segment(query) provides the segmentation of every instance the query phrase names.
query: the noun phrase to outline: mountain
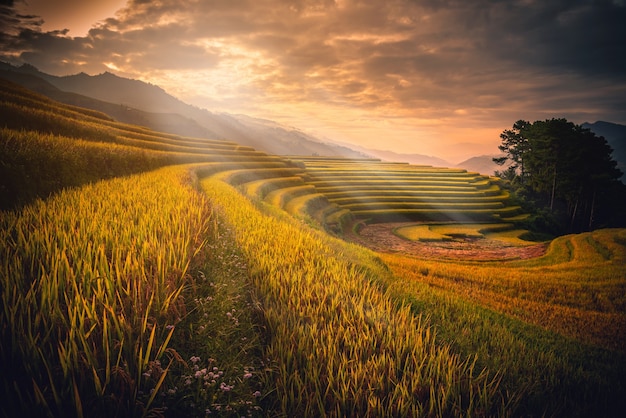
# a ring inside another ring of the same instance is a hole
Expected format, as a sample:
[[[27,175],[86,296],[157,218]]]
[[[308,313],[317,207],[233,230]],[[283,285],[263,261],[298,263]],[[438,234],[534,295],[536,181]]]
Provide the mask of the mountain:
[[[450,163],[438,157],[419,154],[402,154],[387,150],[365,149],[363,151],[373,156],[382,160],[387,161],[405,162],[416,165],[424,165],[440,167],[449,167]]]
[[[482,155],[480,156],[472,157],[456,165],[456,167],[465,169],[469,171],[476,172],[487,175],[494,175],[495,171],[503,171],[506,167],[501,166],[494,163],[493,160],[494,157],[498,157],[500,155]]]
[[[590,130],[597,135],[604,137],[613,150],[612,157],[617,163],[618,168],[624,173],[621,178],[622,183],[626,183],[626,126],[618,124],[602,121],[598,121],[594,123],[583,123],[581,126]]]
[[[107,114],[118,121],[125,123],[149,127],[158,131],[173,133],[185,136],[214,138],[215,134],[208,129],[201,126],[194,120],[174,113],[151,113],[128,107],[109,103],[86,96],[61,90],[50,83],[34,75],[0,69],[0,77],[13,82],[31,90],[63,103],[99,111]]]
[[[269,153],[283,155],[318,155],[363,158],[364,154],[346,147],[324,142],[295,128],[288,128],[271,121],[224,113],[215,113],[189,105],[170,95],[160,87],[140,81],[120,77],[108,72],[93,77],[84,73],[60,77],[47,74],[28,64],[17,67],[4,63],[0,63],[0,76],[10,80],[59,101],[104,112],[121,122],[142,125],[157,130],[181,135],[231,140]]]
[[[108,72],[93,77],[84,73],[60,77],[47,74],[28,64],[17,67],[0,62],[0,76],[58,101],[103,112],[121,122],[145,126],[155,130],[186,136],[231,140],[269,153],[281,155],[306,155],[339,156],[353,158],[378,158],[382,160],[440,167],[450,167],[455,166],[444,159],[433,156],[418,154],[404,154],[386,150],[370,149],[351,144],[344,144],[331,139],[322,140],[293,127],[288,127],[269,120],[250,117],[245,115],[213,112],[187,104],[169,94],[160,87],[140,81],[120,77]],[[456,165],[457,167],[489,175],[502,168],[492,163],[492,156],[476,156]]]
[[[425,165],[439,167],[451,167],[450,163],[442,159],[435,156],[431,156],[420,154],[409,154],[397,153],[392,151],[367,148],[352,144],[343,144],[340,142],[333,142],[340,146],[344,146],[357,151],[369,158],[376,158],[384,161],[393,162],[400,162],[418,165]]]

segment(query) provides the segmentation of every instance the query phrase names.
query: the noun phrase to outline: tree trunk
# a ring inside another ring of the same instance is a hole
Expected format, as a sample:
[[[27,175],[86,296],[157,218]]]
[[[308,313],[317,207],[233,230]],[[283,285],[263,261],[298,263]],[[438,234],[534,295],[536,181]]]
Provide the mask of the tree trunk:
[[[553,178],[551,195],[550,204],[550,211],[553,212],[555,196],[556,185],[557,171],[556,164],[554,167]]]
[[[596,194],[597,188],[597,184],[595,187],[594,185],[594,190],[592,200],[591,208],[590,212],[589,221],[588,227],[591,232],[592,229],[593,221],[595,206]]]
[[[574,232],[574,226],[577,213],[578,206],[579,202],[579,198],[577,198],[573,209],[571,218],[570,227],[570,232]]]

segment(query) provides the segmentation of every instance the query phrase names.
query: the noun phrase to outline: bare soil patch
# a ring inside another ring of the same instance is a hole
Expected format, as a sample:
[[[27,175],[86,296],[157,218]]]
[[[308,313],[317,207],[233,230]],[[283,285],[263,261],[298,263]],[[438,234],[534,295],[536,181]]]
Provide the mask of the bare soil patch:
[[[482,261],[528,259],[542,256],[546,252],[547,244],[543,243],[521,247],[500,241],[483,238],[479,239],[473,238],[460,238],[450,241],[423,242],[406,240],[394,234],[394,229],[405,226],[413,225],[417,222],[393,223],[380,223],[370,224],[360,223],[358,233],[354,232],[359,221],[355,221],[355,224],[349,226],[344,233],[344,239],[362,245],[378,252],[391,253],[402,253],[421,258],[434,258],[460,260],[475,260]]]

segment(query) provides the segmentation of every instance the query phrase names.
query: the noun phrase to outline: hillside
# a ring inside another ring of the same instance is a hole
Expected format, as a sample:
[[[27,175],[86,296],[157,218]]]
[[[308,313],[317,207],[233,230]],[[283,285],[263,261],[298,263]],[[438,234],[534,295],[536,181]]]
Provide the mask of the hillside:
[[[121,78],[109,73],[93,76],[84,74],[62,77],[48,75],[31,66],[14,67],[0,62],[0,77],[10,80],[61,102],[104,112],[121,122],[144,126],[160,131],[186,136],[194,136],[215,139],[227,139],[278,155],[304,155],[341,156],[349,158],[378,158],[385,161],[402,162],[419,165],[450,166],[449,162],[435,156],[399,153],[387,150],[373,149],[318,139],[297,129],[283,126],[272,121],[224,113],[214,113],[188,105],[169,95],[159,87],[138,81]],[[487,158],[482,156],[473,158],[456,166],[489,175],[498,168]]]
[[[21,85],[33,91],[37,92],[57,101],[75,106],[91,109],[107,114],[120,122],[148,127],[155,130],[172,133],[184,136],[191,136],[209,138],[218,136],[210,130],[201,126],[194,120],[175,113],[155,113],[143,111],[131,107],[107,102],[79,94],[61,90],[38,76],[20,72],[0,70],[0,77]]]
[[[625,229],[613,229],[560,237],[550,242],[528,243],[514,224],[524,216],[494,178],[465,170],[338,157],[276,156],[232,141],[178,136],[116,121],[107,114],[58,102],[0,79],[0,201],[12,210],[0,210],[0,349],[0,416],[251,416],[496,417],[552,416],[557,417],[619,416],[625,407],[626,368]],[[406,245],[392,248],[367,228],[378,225],[389,226],[388,234]],[[451,257],[429,250],[445,248]],[[404,219],[398,228],[386,221]]]
[[[493,162],[493,158],[498,156],[496,155],[483,155],[479,156],[473,157],[457,164],[456,163],[456,167],[462,168],[467,170],[489,175],[494,175],[495,171],[502,171],[503,167],[498,165]]]
[[[170,95],[159,87],[136,80],[122,78],[107,72],[96,76],[90,76],[84,73],[61,77],[46,74],[31,66],[14,67],[8,64],[0,63],[0,76],[64,103],[85,107],[104,112],[121,122],[142,125],[154,129],[186,136],[197,136],[212,139],[222,139],[231,140],[263,151],[281,155],[290,154],[340,156],[361,158],[363,154],[342,146],[325,143],[294,128],[287,128],[269,121],[224,113],[215,113],[186,104]]]
[[[363,147],[356,145],[344,145],[363,154],[363,156],[380,159],[389,162],[402,162],[417,165],[429,165],[433,166],[446,167],[450,166],[450,163],[438,157],[434,156],[412,153],[411,154],[399,153],[387,150],[375,149]]]

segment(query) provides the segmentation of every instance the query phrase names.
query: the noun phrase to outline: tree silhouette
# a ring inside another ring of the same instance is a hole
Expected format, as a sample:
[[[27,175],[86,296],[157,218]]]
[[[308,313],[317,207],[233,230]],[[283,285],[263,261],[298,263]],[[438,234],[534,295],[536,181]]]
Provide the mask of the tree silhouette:
[[[498,165],[511,164],[506,176],[513,176],[519,185],[519,192],[531,198],[538,206],[549,208],[550,212],[561,219],[561,223],[567,223],[570,232],[596,228],[598,211],[602,204],[602,213],[606,212],[612,194],[621,189],[617,184],[622,174],[611,156],[612,150],[605,139],[597,136],[591,131],[564,119],[550,119],[531,123],[522,120],[515,122],[512,129],[504,131],[501,135],[502,143],[499,147],[505,156],[493,159]]]

